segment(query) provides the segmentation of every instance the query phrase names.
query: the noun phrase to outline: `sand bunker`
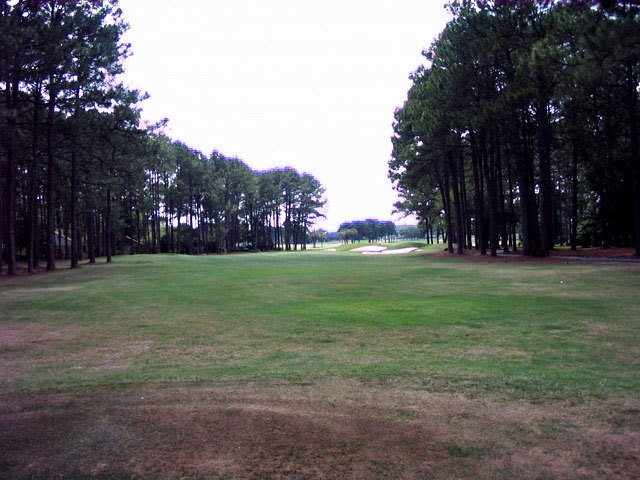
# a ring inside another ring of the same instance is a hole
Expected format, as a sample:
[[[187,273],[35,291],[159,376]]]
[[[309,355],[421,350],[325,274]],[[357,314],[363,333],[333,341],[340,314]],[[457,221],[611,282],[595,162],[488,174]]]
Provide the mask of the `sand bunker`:
[[[353,252],[372,253],[378,253],[383,251],[387,249],[387,247],[381,246],[370,245],[368,246],[364,246],[352,249],[353,250],[349,250]]]
[[[383,255],[402,254],[406,254],[419,249],[414,247],[398,249],[388,249],[387,247],[370,245],[356,248],[351,250],[353,252],[360,252],[365,255]]]
[[[326,251],[330,252],[334,252],[338,251],[334,248],[329,248],[327,249],[326,250]]]
[[[418,249],[415,247],[409,247],[411,248],[394,249],[390,250],[388,249],[383,251],[371,252],[362,252],[363,254],[374,255],[387,255],[402,254],[406,254],[416,250]]]

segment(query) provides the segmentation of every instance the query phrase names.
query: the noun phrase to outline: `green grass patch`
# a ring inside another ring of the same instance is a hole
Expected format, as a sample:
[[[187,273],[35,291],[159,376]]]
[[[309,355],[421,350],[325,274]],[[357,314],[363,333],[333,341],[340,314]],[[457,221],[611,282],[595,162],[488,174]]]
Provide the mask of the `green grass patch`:
[[[312,384],[333,379],[347,379],[376,384],[393,383],[412,388],[539,401],[575,397],[605,397],[619,393],[639,394],[640,270],[634,266],[472,263],[459,259],[434,259],[424,255],[368,256],[318,251],[195,257],[168,255],[119,257],[110,265],[83,266],[80,270],[39,275],[0,284],[0,353],[4,363],[0,386],[5,391],[155,382],[266,383]]]
[[[430,245],[425,239],[424,241],[420,240],[414,241],[405,241],[389,243],[382,244],[391,250],[395,249],[414,248],[420,248],[418,249],[427,248],[431,249],[437,245]]]
[[[383,246],[383,244],[381,243],[373,243],[364,241],[360,241],[360,242],[341,244],[334,247],[337,251],[342,252],[349,251],[359,247],[376,245],[377,246]]]

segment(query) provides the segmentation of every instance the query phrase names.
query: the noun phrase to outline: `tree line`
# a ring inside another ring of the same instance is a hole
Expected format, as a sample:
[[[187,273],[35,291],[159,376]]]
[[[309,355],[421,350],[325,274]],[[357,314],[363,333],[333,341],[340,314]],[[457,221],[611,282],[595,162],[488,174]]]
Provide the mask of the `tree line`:
[[[418,215],[425,226],[444,221],[449,251],[477,248],[482,254],[521,249],[525,255],[546,255],[556,244],[591,246],[633,246],[640,256],[640,163],[638,93],[640,66],[640,8],[636,2],[464,1],[449,4],[454,17],[424,55],[428,66],[420,67],[410,76],[413,82],[404,105],[395,112],[392,158],[389,163],[389,176],[404,199],[395,206],[402,211]]]
[[[159,133],[163,124],[142,125],[140,104],[146,97],[142,92],[127,88],[118,80],[131,47],[121,40],[127,27],[116,0],[26,0],[15,2],[0,1],[0,245],[0,269],[14,275],[18,258],[25,257],[30,273],[44,262],[48,270],[56,269],[55,258],[70,258],[72,268],[84,257],[95,263],[95,257],[131,253],[175,252],[180,253],[231,252],[241,250],[295,249],[306,244],[309,225],[322,208],[324,189],[314,177],[288,168],[257,173],[240,160],[214,152],[208,156]]]
[[[156,136],[150,140],[151,145],[142,192],[148,192],[141,207],[134,205],[135,214],[142,214],[143,224],[126,225],[136,237],[135,245],[144,245],[147,253],[165,252],[194,254],[235,252],[241,250],[261,251],[306,249],[309,239],[309,229],[314,219],[321,215],[319,210],[324,204],[324,188],[312,175],[299,173],[291,168],[254,171],[239,159],[226,157],[216,151],[207,157],[179,142],[172,142],[164,136]],[[148,238],[140,238],[141,233]]]
[[[375,242],[385,238],[390,242],[392,238],[397,235],[395,224],[391,221],[382,221],[375,219],[368,219],[356,221],[343,222],[338,229],[338,238],[345,243],[366,240],[369,242]]]

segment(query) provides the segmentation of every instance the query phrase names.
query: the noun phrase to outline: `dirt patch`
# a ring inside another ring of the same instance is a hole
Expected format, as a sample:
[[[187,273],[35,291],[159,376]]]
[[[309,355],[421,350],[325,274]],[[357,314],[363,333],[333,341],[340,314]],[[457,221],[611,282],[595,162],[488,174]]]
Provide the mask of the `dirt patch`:
[[[0,292],[0,294],[17,297],[29,296],[35,293],[50,293],[70,291],[76,290],[82,288],[79,286],[57,286],[55,287],[40,288],[20,289],[13,289],[7,292]]]
[[[598,247],[592,247],[590,248],[579,248],[575,250],[571,250],[566,248],[556,249],[550,251],[550,256],[572,256],[586,258],[626,258],[628,259],[639,258],[635,256],[635,251],[633,248],[613,247],[608,248]]]
[[[10,383],[12,378],[16,378],[17,372],[27,364],[33,365],[37,363],[46,364],[50,358],[46,353],[57,350],[81,331],[79,327],[52,327],[47,325],[7,323],[9,324],[0,324],[0,385],[6,381]],[[21,355],[14,355],[18,350]]]
[[[509,349],[500,347],[474,346],[462,351],[453,353],[457,357],[469,359],[478,359],[484,357],[493,357],[497,356],[502,357],[530,357],[532,353],[519,350]]]
[[[7,273],[7,264],[3,262],[3,268],[1,273],[0,271],[0,282],[14,280],[21,277],[27,277],[31,275],[28,272],[28,267],[27,262],[19,261],[16,264],[16,274],[10,277]],[[71,260],[57,259],[56,262],[56,271],[70,269]],[[45,274],[56,273],[54,272],[50,272],[46,270],[46,262],[41,262],[39,268],[34,270],[34,274],[40,275],[41,274]],[[83,261],[80,265],[88,265],[88,261]]]
[[[11,381],[17,377],[28,378],[27,371],[40,371],[40,375],[47,375],[47,371],[55,371],[59,373],[65,369],[95,371],[128,369],[136,358],[153,348],[153,340],[137,340],[126,337],[117,337],[91,336],[86,329],[75,327],[53,327],[45,325],[30,324],[26,325],[10,324],[0,327],[0,378],[6,381],[6,385],[11,385]]]
[[[606,335],[615,334],[620,331],[620,326],[615,324],[607,323],[596,323],[588,325],[588,329],[592,331],[594,335]]]
[[[15,348],[28,345],[33,345],[66,341],[76,335],[79,331],[79,327],[52,327],[30,323],[26,325],[12,323],[0,325],[0,348]]]
[[[355,383],[334,383],[302,388],[191,388],[145,387],[42,394],[0,394],[0,478],[67,478],[75,476],[105,478],[336,478],[357,479],[400,478],[637,478],[640,474],[640,431],[638,427],[639,399],[579,404],[533,405],[522,402],[499,403],[452,394],[432,394],[420,391],[371,389]]]

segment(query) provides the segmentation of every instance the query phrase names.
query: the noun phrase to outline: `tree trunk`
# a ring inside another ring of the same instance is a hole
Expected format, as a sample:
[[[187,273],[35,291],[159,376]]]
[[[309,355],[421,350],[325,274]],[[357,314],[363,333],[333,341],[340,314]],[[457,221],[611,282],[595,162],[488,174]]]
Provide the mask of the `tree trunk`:
[[[502,248],[504,253],[508,253],[509,251],[505,205],[503,182],[502,155],[500,141],[500,137],[496,132],[496,167],[495,171],[496,177],[496,184],[498,195],[499,208],[497,213],[499,217],[499,223],[501,231],[502,241]]]
[[[540,95],[537,103],[536,114],[538,141],[538,153],[540,177],[540,188],[542,220],[541,223],[541,234],[542,246],[546,254],[553,248],[554,244],[553,219],[553,187],[551,175],[551,129],[548,110],[549,103],[546,96]]]
[[[464,156],[461,150],[458,159],[458,165],[460,180],[462,203],[462,207],[464,222],[464,227],[466,238],[466,248],[471,249],[472,247],[472,231],[469,211],[467,190],[466,185],[466,179],[464,165]]]
[[[47,215],[47,270],[52,271],[56,269],[55,261],[56,251],[55,230],[56,232],[54,204],[55,197],[54,188],[54,156],[53,133],[53,126],[55,110],[55,100],[58,93],[50,87],[49,95],[49,102],[47,120]],[[50,77],[49,81],[50,85],[53,83],[54,79]]]
[[[523,254],[526,256],[533,256],[540,247],[537,224],[537,210],[536,206],[533,182],[533,159],[530,153],[526,147],[525,139],[522,138],[519,131],[523,127],[519,120],[512,134],[512,148],[517,164],[519,176],[519,185],[521,204],[521,213],[522,219],[521,223],[523,246]]]
[[[190,195],[189,198],[189,224],[190,228],[189,239],[188,253],[189,255],[193,255],[193,239],[194,241],[193,234],[193,204],[192,195]]]
[[[76,254],[77,252],[77,257],[78,261],[82,261],[83,259],[83,247],[82,243],[83,239],[81,232],[80,234],[81,229],[79,225],[78,227],[77,232],[77,244],[76,242],[77,247]]]
[[[38,168],[38,149],[40,100],[40,96],[41,83],[37,81],[36,90],[34,94],[33,117],[33,126],[30,180],[27,221],[28,225],[28,272],[32,274],[37,262],[35,258],[36,243],[38,242],[37,221],[37,200],[38,178],[37,172]]]
[[[135,249],[136,253],[140,253],[141,238],[140,235],[141,228],[140,215],[140,210],[136,208],[136,240]]]
[[[436,175],[439,185],[444,209],[447,228],[446,230],[447,244],[447,249],[449,253],[453,253],[452,225],[450,199],[448,171],[445,165],[443,178],[441,177],[437,168],[435,170]]]
[[[5,238],[4,234],[5,226],[5,217],[4,198],[4,194],[2,182],[0,182],[0,273],[2,273],[4,268],[3,264],[4,258],[4,250]]]
[[[464,229],[464,220],[462,212],[462,203],[460,194],[458,170],[457,167],[457,162],[454,154],[452,154],[448,160],[448,165],[452,174],[451,184],[453,188],[454,201],[454,205],[456,212],[457,226],[457,254],[464,254],[464,244],[465,240]]]
[[[201,246],[201,233],[200,212],[201,209],[199,203],[196,203],[196,211],[195,215],[198,222],[196,233],[196,252],[198,256],[202,253]]]
[[[253,242],[254,246],[254,252],[258,252],[259,248],[258,247],[258,220],[255,220],[254,227],[254,238]]]
[[[105,227],[105,248],[107,260],[107,264],[112,261],[112,246],[111,223],[111,192],[110,187],[107,187],[106,196],[106,204]]]
[[[89,260],[89,264],[96,264],[95,249],[95,237],[94,218],[94,214],[92,210],[88,207],[86,217],[87,215],[87,248]]]
[[[155,206],[155,216],[157,237],[154,252],[156,254],[161,252],[161,241],[162,237],[161,232],[161,226],[160,203],[160,190],[159,175],[156,171],[156,186],[155,191],[156,199],[154,204]]]
[[[148,253],[156,253],[157,236],[156,225],[156,197],[155,193],[156,187],[155,183],[153,180],[153,173],[151,179],[151,198],[152,202],[151,221],[151,245]]]
[[[78,174],[78,166],[77,151],[74,140],[74,144],[72,147],[71,170],[71,193],[70,204],[71,226],[71,268],[78,268],[78,247],[77,242],[78,236],[77,213],[77,198],[78,194],[77,190]]]
[[[575,132],[572,141],[572,179],[571,177],[572,187],[571,220],[570,229],[570,248],[575,251],[577,248],[577,234],[578,212],[578,161],[579,159],[578,142]]]
[[[70,258],[69,249],[69,235],[68,226],[65,222],[65,227],[64,227],[62,235],[64,238],[64,256],[65,260]]]
[[[9,117],[7,123],[7,131],[8,141],[6,157],[5,186],[5,204],[6,226],[6,251],[7,271],[8,275],[15,275],[17,266],[16,261],[16,230],[15,226],[16,216],[16,184],[15,143],[15,118]]]
[[[513,186],[511,165],[511,161],[508,156],[506,160],[507,168],[509,195],[510,223],[511,248],[514,252],[518,252],[517,241],[517,222],[515,212],[514,190]]]
[[[41,220],[41,204],[36,197],[35,213],[34,220],[35,241],[34,244],[34,269],[39,269],[40,267],[41,250],[40,246]]]
[[[168,201],[168,175],[165,170],[163,178],[164,192],[164,213],[165,227],[166,249],[167,253],[171,253],[171,238],[170,231],[171,229],[169,219],[170,215]]]
[[[640,257],[640,144],[637,121],[637,81],[633,70],[635,62],[630,61],[627,65],[627,104],[629,129],[631,153],[631,164],[633,179],[634,212],[635,234],[635,255]]]
[[[495,172],[495,152],[496,148],[495,135],[491,131],[489,142],[489,155],[481,159],[482,164],[485,176],[485,182],[487,186],[489,201],[489,221],[490,243],[491,251],[490,256],[497,257],[498,232],[497,217],[497,198]]]
[[[475,221],[475,231],[476,235],[475,242],[476,249],[481,248],[481,255],[486,255],[486,243],[484,240],[484,230],[483,207],[484,201],[480,183],[480,172],[481,170],[479,166],[480,160],[480,156],[477,141],[476,133],[471,130],[470,138],[471,146],[472,168],[474,184]]]
[[[17,265],[16,260],[17,251],[16,242],[16,184],[17,168],[16,164],[17,106],[19,87],[19,80],[13,79],[7,86],[6,94],[7,98],[6,119],[6,167],[5,178],[6,182],[5,186],[6,236],[7,272],[10,276],[16,274]]]
[[[78,217],[77,213],[78,191],[78,160],[77,156],[78,124],[77,120],[79,108],[79,101],[80,89],[78,84],[75,90],[75,102],[73,115],[71,119],[74,133],[72,136],[71,167],[71,190],[70,194],[71,236],[71,268],[78,268],[79,252],[78,240],[79,236],[78,231]]]

